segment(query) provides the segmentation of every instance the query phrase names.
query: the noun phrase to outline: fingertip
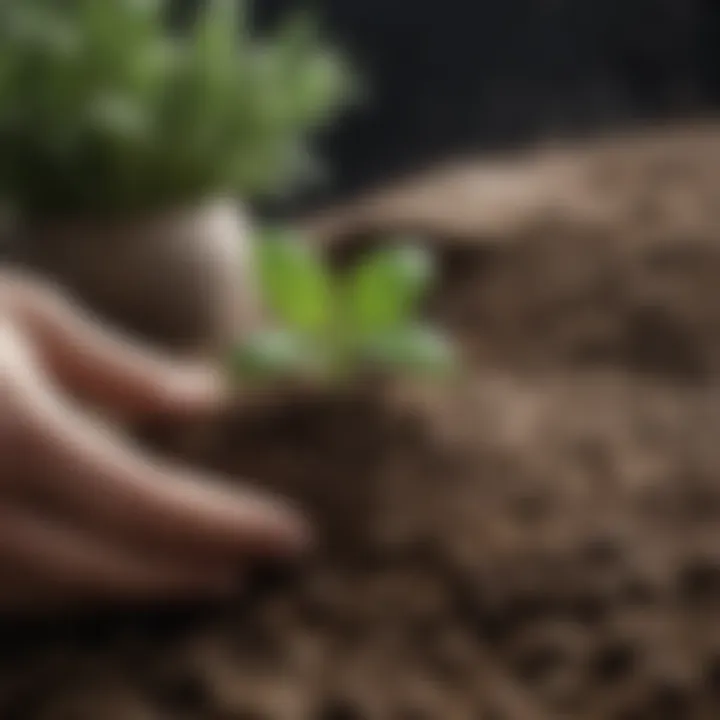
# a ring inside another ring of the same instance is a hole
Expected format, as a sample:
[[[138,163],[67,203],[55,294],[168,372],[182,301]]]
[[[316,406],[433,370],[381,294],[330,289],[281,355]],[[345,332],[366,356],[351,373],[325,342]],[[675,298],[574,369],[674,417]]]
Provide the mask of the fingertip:
[[[295,557],[303,555],[311,551],[315,543],[315,534],[309,520],[301,510],[286,502],[261,500],[255,511],[257,538],[260,545],[259,549],[263,554],[284,557]]]
[[[209,364],[196,364],[182,367],[158,377],[152,399],[147,408],[148,414],[169,414],[177,416],[200,416],[219,413],[230,403],[232,395],[231,385],[221,370]]]
[[[231,396],[231,385],[226,375],[216,366],[203,363],[190,368],[186,372],[185,377],[180,379],[178,395],[184,395],[189,401],[200,409],[205,408],[214,409],[222,407],[224,403],[228,402]]]

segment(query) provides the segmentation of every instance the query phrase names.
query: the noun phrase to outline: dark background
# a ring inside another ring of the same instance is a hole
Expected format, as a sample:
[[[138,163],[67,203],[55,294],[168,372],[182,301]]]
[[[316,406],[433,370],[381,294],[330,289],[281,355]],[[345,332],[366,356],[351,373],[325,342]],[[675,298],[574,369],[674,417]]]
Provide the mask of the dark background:
[[[333,173],[333,181],[313,201],[344,195],[457,153],[520,146],[543,138],[576,136],[658,119],[707,114],[720,103],[720,0],[317,0],[309,5],[317,9],[329,35],[348,53],[374,92],[370,103],[341,122],[318,143]],[[254,0],[257,29],[266,30],[289,9],[309,6],[307,0]],[[178,0],[189,8],[198,0]]]

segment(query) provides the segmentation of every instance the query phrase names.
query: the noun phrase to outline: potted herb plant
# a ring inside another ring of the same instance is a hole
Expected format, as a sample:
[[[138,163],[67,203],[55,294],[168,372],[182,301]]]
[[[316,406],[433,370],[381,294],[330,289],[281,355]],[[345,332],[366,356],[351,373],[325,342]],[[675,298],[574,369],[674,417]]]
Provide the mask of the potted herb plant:
[[[182,32],[168,30],[166,0],[25,0],[0,3],[0,193],[15,217],[15,259],[64,283],[109,319],[166,344],[196,350],[222,348],[252,321],[254,290],[248,243],[249,223],[239,202],[282,187],[306,167],[304,138],[328,118],[344,96],[348,78],[340,59],[320,42],[307,21],[288,22],[272,39],[251,39],[242,0],[209,0],[190,28]]]

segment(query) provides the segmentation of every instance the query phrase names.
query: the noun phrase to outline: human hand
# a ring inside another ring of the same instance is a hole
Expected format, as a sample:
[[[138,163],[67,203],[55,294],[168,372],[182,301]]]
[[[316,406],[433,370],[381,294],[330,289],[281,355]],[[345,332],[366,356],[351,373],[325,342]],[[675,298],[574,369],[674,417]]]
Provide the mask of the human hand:
[[[222,377],[208,368],[174,363],[107,331],[59,292],[26,277],[0,272],[0,608],[42,609],[90,602],[203,597],[236,591],[242,560],[250,556],[285,555],[303,550],[309,535],[301,517],[282,503],[246,490],[230,489],[221,478],[168,464],[143,453],[93,419],[79,399],[128,417],[152,414],[195,415],[216,409],[224,397]]]

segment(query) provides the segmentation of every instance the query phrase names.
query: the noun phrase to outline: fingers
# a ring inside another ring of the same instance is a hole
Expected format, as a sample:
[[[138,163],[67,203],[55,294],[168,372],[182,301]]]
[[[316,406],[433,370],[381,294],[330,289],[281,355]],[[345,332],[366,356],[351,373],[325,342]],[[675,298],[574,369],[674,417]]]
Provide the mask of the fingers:
[[[167,561],[134,555],[102,541],[33,515],[24,508],[3,503],[0,507],[0,576],[3,580],[0,592],[0,603],[11,605],[40,603],[51,595],[54,602],[89,599],[135,600],[180,597],[225,596],[235,588],[235,580],[228,570],[218,571],[198,567],[176,566]]]
[[[150,413],[192,414],[215,409],[225,399],[226,389],[222,374],[218,369],[198,363],[178,363],[137,345],[128,339],[110,331],[60,292],[26,277],[6,273],[0,277],[0,305],[6,307],[31,335],[44,361],[63,384],[80,394],[122,412],[135,414]]]
[[[35,383],[28,391],[26,411],[33,438],[32,457],[36,459],[36,477],[47,479],[41,491],[87,527],[137,545],[154,548],[186,558],[236,559],[248,555],[279,556],[295,554],[305,549],[309,536],[305,521],[285,504],[245,490],[231,490],[221,479],[166,465],[143,455],[113,436],[107,434],[58,394]]]

